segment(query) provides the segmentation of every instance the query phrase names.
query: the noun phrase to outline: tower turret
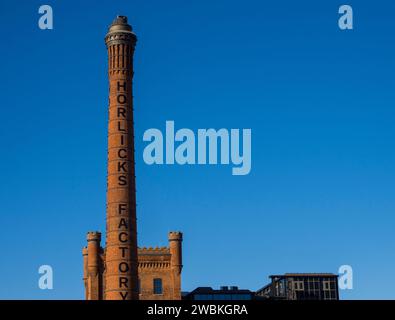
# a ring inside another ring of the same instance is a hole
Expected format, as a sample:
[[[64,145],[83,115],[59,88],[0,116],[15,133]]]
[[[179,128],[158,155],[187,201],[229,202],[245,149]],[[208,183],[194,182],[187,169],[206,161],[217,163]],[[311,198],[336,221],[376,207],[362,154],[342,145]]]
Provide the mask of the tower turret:
[[[84,255],[84,262],[86,258],[87,264],[87,272],[88,300],[101,300],[102,298],[101,291],[102,293],[102,271],[100,255],[101,251],[101,245],[100,247],[101,237],[101,232],[87,232],[87,243],[88,241],[87,250],[87,259]]]
[[[168,237],[169,241],[169,245],[171,257],[171,267],[173,279],[174,286],[173,291],[173,295],[175,300],[181,299],[181,282],[182,260],[182,246],[183,234],[180,232],[169,232]]]
[[[169,232],[168,238],[169,240],[169,244],[171,256],[171,263],[172,267],[176,272],[180,274],[182,269],[182,244],[183,234],[180,232]]]
[[[83,262],[83,279],[85,290],[85,298],[87,301],[88,297],[88,250],[86,246],[82,248]]]

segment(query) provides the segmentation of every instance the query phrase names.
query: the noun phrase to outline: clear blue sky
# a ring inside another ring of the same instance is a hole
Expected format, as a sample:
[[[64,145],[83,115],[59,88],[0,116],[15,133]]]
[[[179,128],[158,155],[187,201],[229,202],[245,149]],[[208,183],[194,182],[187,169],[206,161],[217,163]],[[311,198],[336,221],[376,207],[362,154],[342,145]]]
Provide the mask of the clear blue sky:
[[[135,118],[139,246],[166,245],[168,230],[184,231],[184,253],[183,290],[191,290],[198,286],[236,285],[254,290],[266,284],[270,274],[289,272],[337,272],[339,265],[348,264],[354,268],[354,290],[340,293],[344,299],[394,298],[395,275],[395,128],[394,124],[395,88],[394,1],[346,1],[354,8],[354,31],[340,31],[337,25],[339,1],[108,1],[25,1],[0,2],[1,127],[0,241],[1,245],[0,298],[80,299],[84,297],[81,253],[87,230],[105,230],[106,144],[108,87],[104,38],[108,26],[117,14],[127,15],[139,39],[135,55]],[[151,128],[164,130],[165,120],[174,120],[177,128],[252,128],[252,172],[246,176],[232,176],[230,166],[147,166],[142,159],[144,130]],[[49,3],[54,8],[54,31],[42,31],[37,26],[38,6]],[[54,269],[54,291],[38,290],[38,266],[49,263]]]

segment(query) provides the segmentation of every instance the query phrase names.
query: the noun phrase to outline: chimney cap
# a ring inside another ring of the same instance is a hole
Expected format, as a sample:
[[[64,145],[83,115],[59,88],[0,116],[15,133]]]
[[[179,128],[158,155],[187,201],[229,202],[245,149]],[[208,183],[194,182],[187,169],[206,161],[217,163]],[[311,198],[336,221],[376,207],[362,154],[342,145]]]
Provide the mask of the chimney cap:
[[[114,25],[128,25],[128,20],[127,16],[119,15],[117,15],[117,16],[113,21],[111,25],[113,26]]]
[[[105,42],[107,47],[112,45],[119,44],[130,44],[134,47],[136,43],[137,38],[133,31],[132,27],[128,24],[128,20],[126,16],[118,15],[113,21],[109,28],[107,33],[105,37]]]
[[[132,29],[131,25],[128,24],[128,20],[127,16],[119,15],[117,15],[117,16],[113,21],[109,28],[109,33],[112,32],[116,31],[125,32],[131,32],[132,30]]]
[[[127,16],[119,15],[117,15],[116,20],[115,18],[114,22],[118,21],[117,22],[119,21],[121,23],[125,23],[126,25],[127,21],[127,18],[128,20]]]

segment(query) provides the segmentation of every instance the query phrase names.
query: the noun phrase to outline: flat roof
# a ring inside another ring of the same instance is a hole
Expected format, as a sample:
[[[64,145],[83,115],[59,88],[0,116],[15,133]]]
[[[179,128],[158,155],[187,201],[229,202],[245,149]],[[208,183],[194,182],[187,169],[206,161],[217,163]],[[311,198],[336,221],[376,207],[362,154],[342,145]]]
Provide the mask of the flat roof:
[[[284,273],[286,274],[278,275],[272,275],[268,276],[271,278],[276,277],[338,277],[338,275],[337,274],[329,273]]]
[[[228,289],[214,289],[211,287],[197,287],[197,288],[187,294],[241,294],[243,293],[248,294],[252,294],[253,292],[247,289],[240,289],[237,287],[234,288],[228,287]]]

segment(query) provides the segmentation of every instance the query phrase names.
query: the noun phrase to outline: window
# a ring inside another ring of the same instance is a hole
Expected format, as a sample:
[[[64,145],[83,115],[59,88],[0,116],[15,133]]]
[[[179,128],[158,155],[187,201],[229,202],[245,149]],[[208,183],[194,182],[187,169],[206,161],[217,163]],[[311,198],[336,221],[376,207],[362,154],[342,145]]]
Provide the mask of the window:
[[[153,288],[154,294],[162,294],[163,292],[162,283],[162,279],[158,278],[155,278],[153,281]]]
[[[329,281],[325,281],[324,279],[323,284],[323,290],[325,291],[329,291],[330,289],[330,283]]]
[[[302,281],[294,281],[294,290],[297,291],[303,291],[304,289],[304,282]]]

